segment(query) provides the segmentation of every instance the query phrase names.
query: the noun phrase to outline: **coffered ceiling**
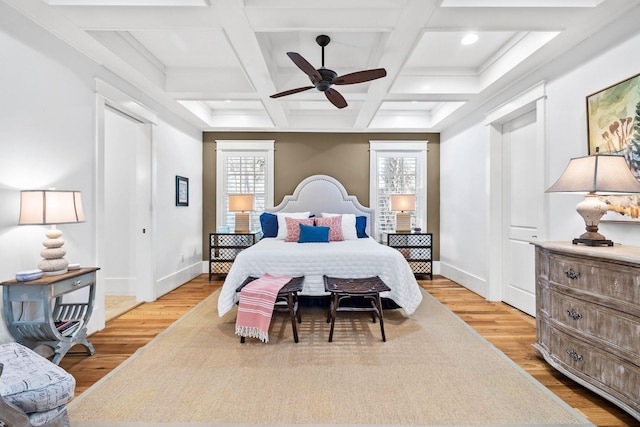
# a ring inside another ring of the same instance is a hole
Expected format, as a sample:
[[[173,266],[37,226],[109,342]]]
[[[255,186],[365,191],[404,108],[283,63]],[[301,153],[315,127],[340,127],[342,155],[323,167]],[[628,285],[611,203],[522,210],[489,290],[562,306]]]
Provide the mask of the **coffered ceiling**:
[[[2,0],[203,130],[280,131],[440,131],[461,118],[467,108],[483,104],[485,100],[577,46],[582,40],[615,21],[638,4],[638,0],[326,0],[315,2],[304,0]],[[272,100],[270,94],[312,85],[308,77],[286,54],[296,51],[317,69],[322,65],[321,49],[314,39],[322,33],[332,38],[325,50],[325,66],[340,75],[367,69],[386,68],[387,77],[363,83],[335,86],[349,105],[339,110],[316,88]],[[477,43],[464,46],[461,41],[469,32],[478,35]]]

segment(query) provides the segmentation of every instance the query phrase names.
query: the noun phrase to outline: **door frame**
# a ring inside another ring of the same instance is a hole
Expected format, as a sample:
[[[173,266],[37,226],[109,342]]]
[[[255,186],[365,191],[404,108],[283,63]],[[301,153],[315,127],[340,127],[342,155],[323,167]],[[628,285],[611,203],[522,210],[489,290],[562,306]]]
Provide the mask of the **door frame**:
[[[530,111],[536,111],[537,163],[543,166],[540,182],[535,183],[536,190],[543,194],[547,169],[546,154],[547,150],[546,137],[545,82],[543,81],[526,91],[508,101],[485,116],[485,123],[489,128],[489,203],[487,253],[492,254],[487,260],[487,277],[488,285],[486,299],[490,301],[502,301],[502,290],[504,283],[508,278],[508,260],[505,255],[507,250],[505,236],[508,219],[504,217],[505,207],[505,196],[504,191],[505,185],[504,144],[503,125],[508,122]],[[538,240],[544,240],[547,233],[547,222],[544,214],[548,211],[548,199],[545,194],[541,199],[538,222],[540,226],[538,230]]]
[[[153,204],[155,199],[155,163],[152,142],[152,125],[157,124],[157,114],[134,98],[117,89],[100,79],[96,77],[95,139],[96,149],[95,188],[96,236],[96,264],[98,268],[106,255],[105,204],[105,182],[106,178],[105,157],[105,114],[107,108],[111,108],[140,122],[146,127],[144,133],[149,152],[151,166],[149,173],[151,207],[147,218],[136,217],[136,224],[142,222],[149,225],[148,233],[137,233],[134,251],[137,255],[141,251],[147,255],[143,257],[136,256],[136,277],[144,277],[143,286],[136,287],[136,300],[141,301],[153,301],[155,297],[154,285],[155,281],[154,255],[155,217]],[[97,330],[103,329],[105,325],[105,292],[103,279],[98,275],[96,294],[97,310],[93,309]],[[134,156],[138,150],[133,150]]]

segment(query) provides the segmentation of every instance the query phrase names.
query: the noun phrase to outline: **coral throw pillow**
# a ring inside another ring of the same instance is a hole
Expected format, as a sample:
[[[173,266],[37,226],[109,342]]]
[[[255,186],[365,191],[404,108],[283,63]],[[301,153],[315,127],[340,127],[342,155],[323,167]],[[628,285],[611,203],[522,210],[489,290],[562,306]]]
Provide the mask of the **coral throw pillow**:
[[[313,218],[305,218],[301,219],[288,217],[285,217],[287,228],[287,234],[285,240],[287,242],[298,242],[300,235],[300,224],[305,225],[311,226],[315,223]]]
[[[342,216],[333,216],[335,217],[321,218],[315,218],[315,226],[326,226],[330,227],[329,236],[329,241],[343,241],[344,239],[342,229]]]

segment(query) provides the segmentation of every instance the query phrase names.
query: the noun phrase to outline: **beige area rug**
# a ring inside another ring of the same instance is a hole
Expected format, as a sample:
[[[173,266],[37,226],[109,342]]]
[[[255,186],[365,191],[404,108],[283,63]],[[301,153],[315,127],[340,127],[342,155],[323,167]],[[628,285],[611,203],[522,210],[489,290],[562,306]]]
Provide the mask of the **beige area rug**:
[[[386,342],[382,342],[379,325],[364,313],[339,313],[332,343],[327,342],[329,330],[324,309],[303,307],[298,344],[294,343],[289,318],[279,314],[272,320],[269,343],[264,344],[252,338],[242,345],[234,334],[235,310],[220,319],[217,312],[217,292],[208,298],[106,377],[69,404],[70,425],[79,427],[214,426],[231,424],[294,425],[413,425],[448,426],[489,425],[497,426],[590,425],[588,421],[536,381],[425,291],[423,303],[412,316],[406,318],[400,310],[385,310]]]

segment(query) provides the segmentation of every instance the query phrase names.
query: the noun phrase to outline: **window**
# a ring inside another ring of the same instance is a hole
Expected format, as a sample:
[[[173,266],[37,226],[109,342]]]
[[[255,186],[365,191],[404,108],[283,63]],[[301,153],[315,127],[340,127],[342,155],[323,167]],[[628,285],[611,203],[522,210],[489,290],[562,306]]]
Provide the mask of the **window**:
[[[216,177],[216,224],[218,229],[222,226],[228,226],[231,231],[235,228],[235,213],[228,210],[230,194],[253,194],[255,198],[254,210],[250,214],[250,230],[260,230],[259,216],[265,208],[273,206],[273,179],[274,141],[225,141],[217,140],[216,145],[217,154]]]
[[[408,142],[404,141],[370,141],[370,205],[376,209],[376,235],[380,240],[382,232],[390,232],[395,230],[395,213],[390,208],[390,194],[415,194],[416,200],[416,209],[411,216],[411,225],[412,229],[416,227],[425,228],[426,224],[427,199],[426,178],[426,165],[427,141]]]

